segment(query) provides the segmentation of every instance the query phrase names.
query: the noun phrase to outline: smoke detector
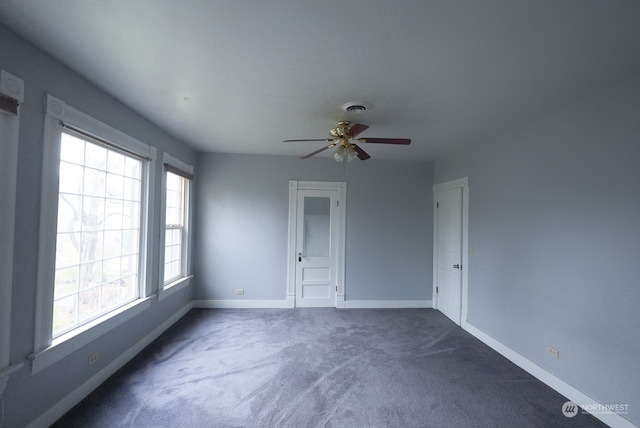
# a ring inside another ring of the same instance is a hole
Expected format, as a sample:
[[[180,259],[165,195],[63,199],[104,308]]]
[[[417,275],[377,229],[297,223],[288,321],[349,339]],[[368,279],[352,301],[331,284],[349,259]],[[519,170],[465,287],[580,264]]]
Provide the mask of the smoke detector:
[[[350,113],[360,114],[370,109],[370,105],[368,103],[362,102],[348,102],[341,106],[343,111]]]

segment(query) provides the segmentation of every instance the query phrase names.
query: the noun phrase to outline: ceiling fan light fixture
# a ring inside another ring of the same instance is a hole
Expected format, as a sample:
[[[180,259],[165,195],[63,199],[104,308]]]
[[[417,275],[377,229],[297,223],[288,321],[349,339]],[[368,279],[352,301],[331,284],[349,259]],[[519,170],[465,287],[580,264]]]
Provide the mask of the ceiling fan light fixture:
[[[347,162],[350,162],[356,159],[358,155],[351,145],[349,147],[345,149],[345,155]]]
[[[358,155],[351,145],[346,146],[344,145],[339,145],[336,149],[333,156],[337,162],[345,162],[343,161],[351,162],[356,159]]]
[[[348,102],[344,104],[341,107],[343,111],[350,113],[360,114],[370,109],[370,104],[363,102]]]

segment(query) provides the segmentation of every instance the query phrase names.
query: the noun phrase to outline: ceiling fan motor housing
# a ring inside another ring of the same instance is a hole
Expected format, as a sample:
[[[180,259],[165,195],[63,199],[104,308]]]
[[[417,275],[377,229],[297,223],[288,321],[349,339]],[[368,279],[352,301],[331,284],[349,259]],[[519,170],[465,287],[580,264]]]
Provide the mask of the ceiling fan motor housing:
[[[339,121],[336,127],[335,127],[330,130],[330,134],[334,137],[342,139],[343,138],[344,138],[348,139],[349,137],[350,122],[348,121]]]

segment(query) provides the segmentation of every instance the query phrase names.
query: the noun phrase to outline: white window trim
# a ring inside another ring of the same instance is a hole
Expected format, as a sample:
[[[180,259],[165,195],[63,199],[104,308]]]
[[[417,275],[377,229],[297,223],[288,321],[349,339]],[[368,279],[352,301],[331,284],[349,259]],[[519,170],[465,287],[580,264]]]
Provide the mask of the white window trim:
[[[162,229],[159,246],[162,252],[160,259],[159,285],[158,290],[158,300],[161,301],[181,290],[189,286],[193,277],[191,269],[191,249],[192,237],[191,230],[193,211],[192,207],[193,201],[193,180],[190,180],[190,184],[188,188],[187,198],[185,218],[184,233],[187,237],[186,241],[183,246],[183,271],[186,275],[166,284],[164,282],[164,260],[166,211],[165,207],[166,203],[166,171],[163,170],[161,185],[162,186],[161,197],[160,224]],[[167,152],[163,152],[163,164],[168,164],[193,176],[194,167],[178,159]]]
[[[155,189],[156,149],[68,105],[63,101],[47,94],[44,130],[43,161],[43,177],[41,202],[36,309],[34,352],[29,357],[32,361],[32,375],[65,357],[147,309],[151,305],[148,298],[151,294],[151,267],[149,249],[153,247],[153,235],[149,230],[153,222],[153,213]],[[52,341],[53,289],[55,266],[56,239],[57,229],[58,180],[61,127],[61,121],[122,146],[123,148],[149,160],[143,172],[146,176],[146,184],[142,194],[143,207],[142,214],[140,268],[140,298]]]
[[[158,293],[158,301],[162,301],[179,291],[190,286],[193,275],[189,275],[180,278],[168,284],[164,285]]]
[[[2,142],[5,146],[2,147],[0,159],[0,199],[2,203],[0,207],[0,218],[3,222],[0,226],[0,265],[4,266],[0,272],[0,395],[4,392],[9,374],[21,368],[23,364],[10,364],[10,342],[11,302],[13,279],[13,265],[15,230],[16,193],[17,189],[17,165],[18,157],[20,105],[16,114],[6,120],[10,121],[8,135],[3,135]],[[24,84],[23,80],[3,70],[0,70],[0,93],[15,99],[20,103],[24,103]]]

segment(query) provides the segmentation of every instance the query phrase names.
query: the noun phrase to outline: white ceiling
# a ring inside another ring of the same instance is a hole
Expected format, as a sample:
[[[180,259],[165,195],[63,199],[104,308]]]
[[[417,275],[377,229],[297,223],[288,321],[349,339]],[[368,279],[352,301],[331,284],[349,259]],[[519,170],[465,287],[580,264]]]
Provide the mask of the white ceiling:
[[[325,0],[319,1],[281,0],[259,1],[229,0],[0,0],[0,21],[75,70],[176,137],[199,151],[288,155],[300,156],[321,147],[322,143],[282,143],[284,139],[329,137],[328,131],[340,118],[371,125],[361,136],[412,138],[412,146],[365,145],[366,150],[376,159],[432,159],[444,151],[477,142],[595,90],[640,75],[640,0],[395,0]],[[347,101],[366,101],[373,107],[362,115],[346,114],[339,108]]]

